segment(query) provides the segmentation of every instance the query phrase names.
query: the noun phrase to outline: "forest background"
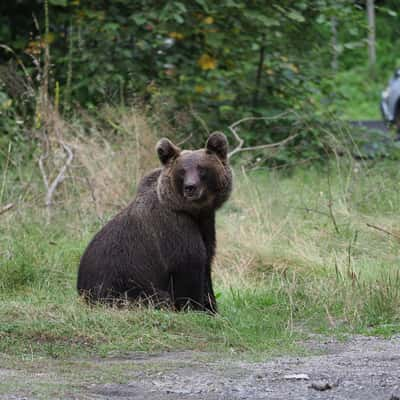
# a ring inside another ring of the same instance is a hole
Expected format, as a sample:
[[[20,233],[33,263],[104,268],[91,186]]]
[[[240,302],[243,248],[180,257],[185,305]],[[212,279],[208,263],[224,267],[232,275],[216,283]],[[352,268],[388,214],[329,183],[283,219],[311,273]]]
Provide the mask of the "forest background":
[[[0,152],[3,159],[10,141],[29,144],[46,117],[46,109],[49,105],[68,120],[82,119],[83,110],[113,128],[103,117],[101,109],[106,104],[119,108],[141,103],[145,112],[154,115],[163,114],[163,124],[168,122],[177,138],[191,137],[191,143],[198,145],[211,130],[224,130],[234,122],[249,117],[258,117],[241,125],[241,134],[247,145],[275,142],[283,139],[295,131],[298,135],[287,151],[281,151],[275,161],[286,163],[298,158],[326,156],[322,144],[324,135],[319,126],[332,120],[332,116],[345,120],[379,119],[380,92],[399,63],[399,5],[393,0],[371,2],[376,15],[376,40],[370,37],[371,30],[367,16],[367,2],[343,0],[282,1],[278,2],[225,0],[216,2],[204,0],[160,2],[156,1],[106,0],[102,1],[58,0],[35,1],[18,0],[0,5]],[[296,111],[275,122],[267,118],[289,111]],[[368,44],[376,48],[376,61],[368,57]],[[33,148],[26,145],[24,150],[29,155]]]

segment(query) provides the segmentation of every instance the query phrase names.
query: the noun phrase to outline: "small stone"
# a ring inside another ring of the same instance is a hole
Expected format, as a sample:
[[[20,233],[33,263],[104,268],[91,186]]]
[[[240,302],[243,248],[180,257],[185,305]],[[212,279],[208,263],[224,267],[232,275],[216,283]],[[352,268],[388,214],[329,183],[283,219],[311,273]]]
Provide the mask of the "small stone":
[[[320,382],[313,382],[309,387],[319,391],[324,391],[332,389],[335,385],[328,382],[322,381],[318,381]]]
[[[289,374],[291,375],[286,375],[285,374],[284,379],[291,380],[308,380],[310,379],[308,375],[306,374]]]

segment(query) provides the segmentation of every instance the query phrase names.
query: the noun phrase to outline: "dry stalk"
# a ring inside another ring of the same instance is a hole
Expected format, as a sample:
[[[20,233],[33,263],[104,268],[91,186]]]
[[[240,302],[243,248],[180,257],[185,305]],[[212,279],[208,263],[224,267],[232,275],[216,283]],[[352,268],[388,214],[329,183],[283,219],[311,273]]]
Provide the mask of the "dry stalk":
[[[193,133],[190,133],[188,136],[179,142],[178,141],[177,146],[181,146],[187,142],[193,137]]]
[[[14,203],[10,203],[6,205],[0,209],[0,215],[1,215],[10,210],[14,207],[15,204]]]
[[[5,192],[6,181],[8,170],[10,159],[11,150],[12,146],[10,141],[8,148],[7,156],[6,161],[5,167],[4,169],[2,183],[0,191],[0,202],[2,202],[3,198],[4,190]]]
[[[357,275],[352,266],[352,251],[353,245],[355,245],[357,241],[358,235],[358,231],[355,231],[354,237],[350,240],[348,248],[348,275],[352,282],[353,287],[354,286],[357,280]]]
[[[340,234],[340,231],[334,214],[333,209],[333,197],[331,183],[331,176],[329,164],[328,165],[328,173],[327,177],[328,181],[328,192],[329,196],[328,205],[329,215],[331,219],[335,230],[337,234]]]
[[[332,327],[330,328],[335,328],[336,326],[336,324],[332,316],[329,311],[328,306],[325,304],[324,306],[326,314],[329,324]]]
[[[43,68],[41,68],[41,63],[37,59],[35,65],[37,66],[40,82],[37,110],[37,114],[39,121],[42,125],[40,139],[43,151],[39,158],[38,162],[44,185],[46,190],[45,201],[45,205],[47,209],[47,222],[50,223],[51,211],[51,207],[53,204],[53,198],[56,191],[60,184],[64,181],[66,172],[74,158],[74,154],[71,148],[65,141],[62,133],[65,127],[57,109],[57,98],[55,107],[50,103],[49,88],[49,75],[51,66],[50,53],[50,47],[47,38],[49,34],[49,7],[48,0],[44,0],[45,28],[46,39],[43,41],[44,47]],[[56,151],[54,146],[61,147],[66,156],[60,167],[56,159]],[[38,31],[40,31],[38,21],[35,19]],[[55,178],[51,181],[50,174],[54,174]],[[46,167],[44,160],[48,160]],[[43,38],[40,38],[41,43]]]
[[[43,61],[41,62],[40,58],[30,54],[34,65],[36,69],[36,80],[41,82],[37,91],[36,106],[36,111],[37,125],[41,127],[37,137],[42,148],[42,153],[39,158],[38,163],[46,191],[45,202],[48,212],[48,223],[50,216],[50,208],[53,203],[54,194],[58,187],[64,179],[67,170],[74,158],[74,154],[68,144],[64,141],[62,133],[64,129],[63,123],[59,115],[50,102],[49,93],[49,75],[51,67],[50,56],[50,49],[47,39],[49,32],[49,13],[48,0],[45,0],[44,5],[46,40],[39,36],[40,42],[44,44],[44,50]],[[14,55],[25,76],[27,82],[27,86],[30,90],[30,94],[36,93],[34,81],[30,73],[16,54],[10,47],[1,44],[0,47]],[[61,147],[67,156],[60,167],[55,160],[55,156],[54,145]],[[40,33],[40,28],[37,19],[33,17],[36,28]],[[51,180],[50,175],[55,173],[55,178]],[[3,188],[0,193],[0,202],[2,196]],[[6,211],[12,207],[4,209],[0,209]]]
[[[63,133],[66,129],[65,123],[57,111],[48,101],[40,104],[41,115],[44,116],[42,131],[39,137],[43,151],[38,160],[39,167],[46,192],[45,197],[45,204],[47,211],[47,222],[50,223],[51,213],[51,208],[53,204],[53,199],[56,191],[65,178],[66,173],[74,158],[74,154],[69,144],[64,140]],[[61,149],[65,155],[60,163],[57,156],[57,149]],[[50,176],[54,176],[53,180]]]
[[[92,134],[88,136],[80,130],[80,126],[71,126],[67,128],[74,133],[69,136],[68,142],[74,153],[73,175],[78,185],[79,203],[85,209],[93,209],[99,219],[104,218],[110,210],[114,212],[124,207],[131,198],[132,191],[141,176],[147,171],[158,166],[153,151],[159,135],[152,128],[147,118],[143,112],[135,107],[123,110],[116,110],[106,106],[102,111],[102,120],[96,120],[85,114],[85,124],[92,126]],[[104,127],[101,121],[106,121],[113,129],[118,129],[119,134],[114,136],[111,142],[109,129]]]
[[[38,162],[39,166],[46,189],[45,203],[46,207],[51,207],[52,203],[53,196],[55,191],[61,182],[64,180],[67,169],[73,160],[74,155],[70,147],[66,143],[59,139],[58,142],[63,148],[67,154],[67,158],[65,162],[60,169],[54,180],[50,184],[50,182],[44,167],[43,162],[48,157],[48,153],[41,155]]]
[[[383,228],[373,224],[367,223],[365,224],[369,227],[377,230],[393,237],[397,240],[400,241],[400,236],[397,235]]]

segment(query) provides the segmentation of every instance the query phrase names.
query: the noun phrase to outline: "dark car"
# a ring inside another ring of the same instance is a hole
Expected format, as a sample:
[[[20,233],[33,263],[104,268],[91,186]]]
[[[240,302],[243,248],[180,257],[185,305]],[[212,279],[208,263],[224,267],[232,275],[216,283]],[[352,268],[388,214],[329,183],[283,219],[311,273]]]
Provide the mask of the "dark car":
[[[384,119],[389,125],[393,125],[396,129],[399,134],[400,132],[400,68],[398,68],[390,79],[387,88],[382,92],[381,107],[381,111]]]

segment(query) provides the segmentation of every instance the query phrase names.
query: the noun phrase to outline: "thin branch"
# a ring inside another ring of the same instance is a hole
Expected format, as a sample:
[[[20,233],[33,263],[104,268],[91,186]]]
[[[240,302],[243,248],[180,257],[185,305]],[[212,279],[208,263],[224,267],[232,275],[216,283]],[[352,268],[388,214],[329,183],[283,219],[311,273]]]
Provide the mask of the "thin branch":
[[[62,141],[60,139],[60,144],[63,146],[64,150],[68,153],[68,157],[65,163],[61,168],[57,176],[48,188],[48,190],[46,196],[46,201],[45,203],[48,208],[51,205],[54,192],[59,184],[64,180],[64,176],[66,171],[68,167],[71,163],[74,157],[73,153],[70,147]]]
[[[42,176],[43,180],[46,190],[45,203],[46,207],[50,207],[52,203],[52,199],[55,191],[58,186],[64,179],[65,173],[67,169],[71,163],[74,157],[73,153],[70,147],[66,143],[59,139],[59,143],[64,149],[68,155],[67,159],[64,165],[60,169],[55,179],[50,183],[49,179],[44,166],[43,161],[48,158],[48,153],[41,155],[38,161],[39,166]]]
[[[0,209],[0,215],[10,210],[14,207],[15,204],[14,203],[10,203]]]
[[[40,171],[41,171],[43,181],[47,192],[48,192],[49,188],[49,185],[47,176],[43,163],[44,160],[48,158],[48,154],[46,151],[46,154],[42,154],[39,158],[38,162]]]
[[[235,122],[231,125],[230,125],[229,129],[233,129],[244,122],[250,121],[265,120],[263,121],[275,120],[283,118],[283,117],[292,113],[294,112],[292,111],[286,111],[271,117],[245,117]]]
[[[263,34],[262,37],[260,46],[259,51],[259,57],[256,75],[255,88],[253,95],[253,107],[255,110],[258,106],[259,97],[261,84],[262,76],[262,72],[264,64],[265,54],[265,34]]]
[[[333,204],[332,200],[329,200],[328,203],[329,215],[333,223],[334,227],[334,228],[337,234],[340,234],[340,231],[333,212]]]
[[[193,132],[191,132],[188,136],[178,143],[177,142],[177,146],[181,146],[182,145],[188,141],[193,137]]]
[[[228,153],[228,158],[230,158],[235,154],[241,151],[242,148],[244,143],[244,140],[240,138],[241,137],[237,134],[235,129],[230,126],[229,128],[233,134],[238,143],[237,147],[235,149]]]
[[[367,226],[389,235],[395,238],[395,239],[400,241],[400,236],[397,235],[383,228],[376,225],[370,224],[371,223],[366,223]]]
[[[299,135],[297,133],[290,136],[279,142],[268,144],[247,147],[243,147],[245,141],[238,135],[237,131],[237,127],[241,124],[248,121],[258,121],[256,120],[270,121],[280,119],[292,112],[285,112],[272,117],[246,117],[231,124],[228,128],[232,133],[234,137],[238,143],[237,147],[228,154],[228,158],[230,158],[234,155],[240,152],[249,151],[259,150],[278,147],[292,140]]]
[[[273,148],[278,147],[292,140],[296,137],[298,136],[298,134],[294,134],[290,136],[281,141],[269,144],[260,145],[241,148],[237,148],[228,154],[229,159],[230,158],[235,154],[246,151],[263,150],[261,149]]]

